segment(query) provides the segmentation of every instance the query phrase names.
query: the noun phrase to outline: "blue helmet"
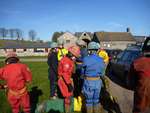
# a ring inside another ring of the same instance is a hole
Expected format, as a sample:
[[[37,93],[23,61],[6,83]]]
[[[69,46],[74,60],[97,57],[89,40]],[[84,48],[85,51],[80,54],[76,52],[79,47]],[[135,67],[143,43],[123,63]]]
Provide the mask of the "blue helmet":
[[[57,39],[58,45],[58,46],[63,45],[64,45],[64,39],[59,39],[58,41]]]
[[[56,42],[52,42],[50,45],[51,48],[57,48],[58,46],[58,44]]]
[[[88,49],[91,50],[98,50],[100,48],[100,44],[92,41],[92,43],[91,41],[88,45]]]

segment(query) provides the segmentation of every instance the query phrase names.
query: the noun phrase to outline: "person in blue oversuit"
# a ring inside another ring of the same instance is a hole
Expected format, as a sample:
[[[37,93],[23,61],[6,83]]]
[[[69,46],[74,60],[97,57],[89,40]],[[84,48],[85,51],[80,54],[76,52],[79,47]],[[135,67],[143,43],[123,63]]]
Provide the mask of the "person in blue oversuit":
[[[89,55],[83,58],[82,71],[82,75],[84,76],[84,80],[82,90],[84,97],[85,95],[86,109],[87,113],[100,113],[100,102],[99,98],[102,84],[102,81],[100,77],[105,75],[104,74],[105,64],[103,59],[97,55],[97,52],[100,46],[98,43],[94,42],[90,42],[88,45],[88,49]]]

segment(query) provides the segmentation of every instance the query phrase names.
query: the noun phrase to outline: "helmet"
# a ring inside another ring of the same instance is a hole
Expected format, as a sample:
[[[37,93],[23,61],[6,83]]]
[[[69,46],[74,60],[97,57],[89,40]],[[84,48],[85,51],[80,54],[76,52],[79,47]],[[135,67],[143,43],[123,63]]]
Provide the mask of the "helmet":
[[[50,46],[51,48],[55,48],[59,46],[58,45],[56,42],[52,42]]]
[[[64,44],[64,40],[63,39],[59,39],[58,41],[57,39],[58,45],[63,45]]]
[[[10,52],[7,52],[5,61],[6,61],[10,58],[14,57],[18,59],[19,59],[16,53],[12,51],[8,51]]]
[[[100,48],[100,44],[95,42],[90,42],[88,45],[88,49],[91,49],[96,50]]]
[[[68,48],[68,51],[72,53],[74,56],[79,57],[80,55],[80,48],[77,46],[72,46]]]
[[[86,46],[86,42],[82,40],[77,40],[76,43],[77,45],[82,46]]]
[[[100,45],[101,44],[97,43],[98,47],[98,49],[100,49]]]

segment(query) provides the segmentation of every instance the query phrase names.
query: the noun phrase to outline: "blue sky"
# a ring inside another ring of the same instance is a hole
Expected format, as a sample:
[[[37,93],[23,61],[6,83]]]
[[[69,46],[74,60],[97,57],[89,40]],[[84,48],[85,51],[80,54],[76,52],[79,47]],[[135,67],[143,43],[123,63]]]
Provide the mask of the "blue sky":
[[[19,28],[24,31],[24,36],[27,37],[28,31],[34,29],[37,33],[38,37],[43,40],[47,41],[51,40],[52,34],[56,31],[64,31],[77,32],[88,31],[92,32],[99,31],[124,32],[129,26],[133,35],[150,35],[150,0],[0,0],[0,27],[4,27],[8,29],[11,28]]]

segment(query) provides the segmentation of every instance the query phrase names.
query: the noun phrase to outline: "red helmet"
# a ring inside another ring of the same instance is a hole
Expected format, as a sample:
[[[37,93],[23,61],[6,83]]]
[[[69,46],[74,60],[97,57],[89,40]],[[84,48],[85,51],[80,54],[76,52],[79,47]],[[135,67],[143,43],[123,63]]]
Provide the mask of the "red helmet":
[[[68,48],[68,51],[72,53],[74,56],[79,57],[80,55],[80,48],[77,46],[72,46]]]

